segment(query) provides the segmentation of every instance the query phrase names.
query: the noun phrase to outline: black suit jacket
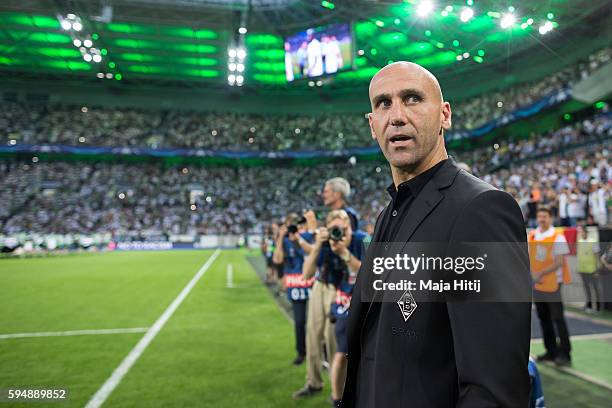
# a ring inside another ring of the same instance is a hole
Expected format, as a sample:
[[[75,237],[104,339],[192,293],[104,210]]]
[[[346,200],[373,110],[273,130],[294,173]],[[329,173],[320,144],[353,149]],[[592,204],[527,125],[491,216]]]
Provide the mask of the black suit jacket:
[[[347,378],[341,407],[376,408],[410,407],[421,408],[472,407],[477,408],[493,407],[527,408],[530,384],[527,368],[530,337],[530,302],[459,302],[449,301],[421,303],[406,322],[395,302],[374,302],[362,299],[362,287],[371,283],[372,272],[363,270],[372,249],[371,245],[357,280],[351,303],[347,332],[349,345]],[[409,211],[410,216],[403,220],[398,241],[417,242],[518,242],[518,253],[512,254],[521,261],[522,268],[499,268],[496,277],[502,283],[517,280],[530,291],[531,283],[525,230],[520,209],[512,196],[461,170],[450,159],[435,174],[415,199]],[[380,221],[389,209],[388,205],[378,217],[372,241],[376,243],[381,235]]]

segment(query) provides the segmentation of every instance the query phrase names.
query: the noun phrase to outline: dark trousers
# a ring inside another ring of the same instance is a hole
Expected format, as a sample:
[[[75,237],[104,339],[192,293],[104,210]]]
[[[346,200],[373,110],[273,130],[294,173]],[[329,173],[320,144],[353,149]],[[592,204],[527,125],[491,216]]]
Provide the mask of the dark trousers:
[[[545,346],[547,354],[554,356],[561,356],[570,357],[571,346],[569,338],[569,334],[564,315],[564,310],[559,287],[556,292],[541,292],[534,289],[534,298],[538,317],[540,321]],[[557,343],[557,335],[559,339],[559,343]]]
[[[600,296],[598,284],[598,276],[594,273],[579,273],[582,279],[587,300],[585,305],[587,308],[591,308],[598,311],[600,310]]]
[[[307,300],[299,300],[297,301],[292,301],[293,315],[295,328],[296,350],[299,356],[306,356],[306,322]]]

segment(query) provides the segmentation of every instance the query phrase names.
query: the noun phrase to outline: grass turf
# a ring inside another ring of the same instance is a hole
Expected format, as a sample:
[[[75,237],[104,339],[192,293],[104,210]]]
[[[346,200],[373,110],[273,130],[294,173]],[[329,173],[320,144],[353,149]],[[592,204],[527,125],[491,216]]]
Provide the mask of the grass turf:
[[[612,391],[606,389],[592,384],[569,374],[564,373],[554,368],[541,364],[538,367],[544,391],[546,407],[551,408],[600,408],[609,407],[612,400]]]
[[[294,355],[292,326],[282,314],[240,251],[223,251],[105,403],[107,407],[161,406],[246,407],[328,407],[329,385],[321,395],[307,400],[293,401],[289,395],[305,383],[305,367],[294,367],[290,363]],[[0,261],[0,334],[12,333],[113,328],[146,327],[152,325],[212,253],[212,251],[173,251],[169,252],[122,252]],[[31,338],[0,340],[0,387],[68,387],[71,400],[60,406],[83,406],[108,377],[144,334],[138,333],[88,336]],[[605,406],[612,398],[611,392],[547,367],[541,367],[548,407],[588,407]],[[606,378],[609,372],[609,344],[575,344],[574,363],[582,365],[582,353],[590,354],[584,365],[598,368]],[[229,263],[233,266],[234,288],[226,288],[226,270]]]
[[[106,402],[105,406],[119,407],[152,406],[252,407],[325,406],[328,392],[306,401],[293,401],[290,394],[305,383],[305,368],[290,365],[294,355],[292,326],[281,313],[240,251],[225,251],[220,255]],[[13,333],[112,328],[147,327],[153,324],[211,254],[213,251],[176,251],[172,252],[127,252],[18,260],[3,260],[0,267],[0,333]],[[52,337],[0,340],[0,387],[67,387],[70,392],[69,406],[83,406],[108,377],[143,335],[143,333],[64,337]],[[226,270],[228,262],[233,265],[234,288],[226,288]]]
[[[571,339],[572,349],[572,368],[590,376],[606,382],[612,385],[612,339]],[[544,353],[544,347],[542,343],[534,343],[531,347],[531,354],[538,355]],[[610,402],[612,402],[612,393]]]

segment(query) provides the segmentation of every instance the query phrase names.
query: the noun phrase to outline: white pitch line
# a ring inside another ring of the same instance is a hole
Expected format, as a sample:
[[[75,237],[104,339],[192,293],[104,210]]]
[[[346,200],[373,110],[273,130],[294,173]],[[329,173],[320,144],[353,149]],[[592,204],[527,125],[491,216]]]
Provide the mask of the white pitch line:
[[[612,333],[608,332],[609,333],[597,333],[593,334],[575,335],[571,335],[570,337],[572,341],[577,340],[601,340],[612,339]],[[531,342],[535,344],[539,344],[544,342],[542,338],[538,338],[536,339],[532,339]]]
[[[129,328],[107,329],[78,330],[66,331],[43,332],[23,333],[0,334],[0,340],[4,339],[23,338],[48,337],[76,336],[87,335],[98,335],[117,334],[140,333],[146,332],[149,328],[147,327],[143,327],[139,328]]]
[[[233,269],[232,264],[228,264],[227,267],[227,288],[233,288]]]
[[[116,387],[152,341],[161,330],[195,285],[209,268],[220,253],[220,249],[217,249],[184,288],[157,320],[149,329],[143,337],[129,353],[106,381],[90,399],[85,408],[97,408],[101,406]]]

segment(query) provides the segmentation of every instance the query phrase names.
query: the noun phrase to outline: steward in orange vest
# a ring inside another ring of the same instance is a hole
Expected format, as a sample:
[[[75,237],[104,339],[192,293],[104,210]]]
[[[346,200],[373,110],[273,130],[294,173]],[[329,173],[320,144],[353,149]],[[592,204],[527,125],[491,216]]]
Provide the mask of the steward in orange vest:
[[[561,231],[555,229],[552,224],[552,211],[547,207],[539,207],[537,214],[538,228],[528,234],[530,265],[534,283],[534,301],[541,326],[542,335],[546,352],[537,357],[538,361],[554,361],[557,365],[567,366],[571,365],[570,351],[571,347],[568,330],[564,315],[560,283],[568,283],[570,279],[570,272],[565,257],[569,252],[566,239]]]

